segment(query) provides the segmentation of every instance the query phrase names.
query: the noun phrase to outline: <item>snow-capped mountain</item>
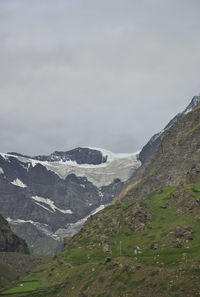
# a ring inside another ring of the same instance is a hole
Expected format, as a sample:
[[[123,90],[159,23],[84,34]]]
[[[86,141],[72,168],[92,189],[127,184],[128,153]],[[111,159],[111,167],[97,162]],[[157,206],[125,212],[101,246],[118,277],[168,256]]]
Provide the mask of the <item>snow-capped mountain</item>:
[[[65,152],[60,151],[56,151],[51,154],[48,156],[38,156],[34,157],[34,159],[42,161],[55,162],[63,161],[64,162],[69,161],[73,161],[77,163],[78,164],[85,164],[98,165],[102,163],[105,163],[107,159],[107,156],[103,154],[102,153],[99,149],[91,149],[78,147],[72,150]]]
[[[66,152],[55,152],[48,156],[38,156],[33,158],[16,153],[0,154],[0,212],[9,222],[13,230],[19,235],[26,240],[32,252],[39,253],[53,253],[60,249],[63,245],[62,237],[72,235],[79,230],[87,217],[111,202],[113,198],[121,189],[123,182],[126,181],[141,164],[138,158],[138,154],[115,154],[105,150],[94,148],[79,148]]]
[[[78,148],[73,151],[85,152],[86,149],[88,152],[94,152],[93,154],[91,153],[93,161],[88,160],[88,153],[86,158],[82,158],[81,164],[80,161],[81,158],[78,154],[78,158],[79,164],[73,157],[72,160],[68,158],[64,161],[65,157],[69,154],[66,152],[55,152],[48,156],[38,156],[33,158],[29,157],[24,157],[23,155],[14,153],[6,154],[1,154],[5,159],[13,157],[17,158],[18,161],[22,162],[24,167],[26,167],[28,171],[30,167],[34,167],[37,165],[41,165],[47,169],[48,171],[52,171],[62,179],[65,179],[68,175],[73,174],[79,177],[86,177],[88,181],[92,182],[97,187],[107,186],[112,183],[115,179],[119,179],[123,182],[127,180],[136,169],[140,166],[140,162],[138,159],[138,153],[128,154],[124,153],[120,153],[116,154],[106,150],[101,149],[85,148]],[[98,154],[96,160],[95,157],[96,151]],[[99,153],[101,157],[99,159]],[[57,157],[57,161],[55,160]]]
[[[190,103],[183,112],[179,113],[167,124],[163,130],[156,134],[152,136],[148,143],[143,147],[139,155],[139,158],[142,163],[146,162],[148,160],[154,155],[158,148],[161,142],[161,139],[164,133],[179,119],[194,109],[197,104],[200,103],[200,96],[194,96],[191,102]]]

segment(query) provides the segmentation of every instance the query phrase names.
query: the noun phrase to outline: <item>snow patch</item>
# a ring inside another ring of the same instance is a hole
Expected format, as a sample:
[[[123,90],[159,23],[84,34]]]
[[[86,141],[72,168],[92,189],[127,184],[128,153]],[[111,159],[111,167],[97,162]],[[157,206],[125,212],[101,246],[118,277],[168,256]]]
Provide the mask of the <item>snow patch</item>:
[[[21,180],[17,178],[18,179],[16,179],[12,182],[10,183],[12,184],[19,187],[24,188],[26,188],[28,186],[24,184]]]
[[[105,208],[107,206],[105,205],[100,205],[100,206],[91,212],[91,213],[87,218],[91,216],[92,215],[93,215],[99,212]]]
[[[192,111],[193,109],[193,107],[188,109],[184,112],[185,115]]]
[[[39,206],[52,213],[55,213],[53,211],[43,205],[39,204],[41,203],[35,202],[35,204],[37,204]]]
[[[0,153],[0,154],[7,162],[8,158],[8,155],[4,153]]]
[[[0,174],[4,174],[4,172],[2,168],[0,166]]]
[[[140,152],[130,153],[114,153],[108,150],[96,147],[86,147],[92,150],[96,150],[102,153],[103,157],[107,157],[107,162],[110,162],[117,159],[132,158],[132,157],[137,155],[141,152],[139,151]],[[95,165],[98,166],[100,165]],[[103,164],[105,164],[104,162]]]
[[[32,167],[35,167],[38,163],[42,163],[35,160],[31,159],[30,160]]]
[[[42,223],[37,222],[30,220],[14,219],[12,219],[9,217],[5,219],[11,224],[17,225],[18,224],[22,224],[29,223],[33,225],[40,231],[47,236],[48,236],[54,239],[54,240],[61,241],[62,241],[61,237],[53,233],[49,226],[49,225]]]
[[[67,237],[71,237],[73,236],[80,231],[83,225],[91,215],[93,215],[100,211],[104,209],[107,205],[102,205],[92,211],[89,215],[84,218],[81,219],[74,223],[70,223],[66,225],[66,228],[61,228],[57,230],[55,234],[61,236],[62,238]]]
[[[45,204],[49,206],[53,211],[54,213],[56,210],[65,214],[72,214],[72,211],[68,209],[69,210],[64,210],[57,207],[56,207],[54,203],[51,199],[37,196],[32,196],[32,199],[38,202],[39,202],[39,204],[41,207],[40,202]],[[52,212],[52,211],[48,209],[48,210]],[[46,207],[43,208],[47,209]]]
[[[12,224],[16,223],[16,224],[20,223],[18,224],[23,223],[27,223],[36,224],[39,222],[35,222],[31,220],[29,220],[15,219],[15,220],[10,218],[9,216],[8,218],[5,219],[10,223],[14,223]],[[49,225],[45,224],[43,224],[47,226]]]
[[[104,196],[104,195],[99,188],[98,191],[99,197],[103,198]]]

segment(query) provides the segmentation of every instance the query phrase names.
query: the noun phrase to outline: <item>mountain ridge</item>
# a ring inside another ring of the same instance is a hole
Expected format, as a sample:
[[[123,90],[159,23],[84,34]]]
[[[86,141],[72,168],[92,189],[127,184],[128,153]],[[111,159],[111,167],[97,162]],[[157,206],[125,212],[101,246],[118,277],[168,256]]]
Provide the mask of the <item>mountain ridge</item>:
[[[169,186],[173,186],[178,184],[181,182],[185,183],[188,179],[188,175],[193,171],[198,170],[198,166],[197,161],[200,155],[198,140],[198,135],[200,132],[199,118],[200,104],[199,102],[190,112],[186,113],[171,125],[170,129],[165,132],[161,139],[161,143],[156,152],[151,158],[150,162],[144,163],[136,172],[130,180],[126,182],[122,191],[116,199],[116,201],[123,199],[137,197],[139,193],[143,195],[164,185]],[[184,155],[180,153],[184,151]],[[181,130],[181,133],[177,132]]]
[[[142,163],[142,164],[148,161],[156,152],[161,142],[161,138],[170,127],[183,116],[192,110],[200,101],[200,96],[194,96],[189,104],[183,111],[183,112],[178,113],[175,117],[170,120],[168,124],[164,127],[164,129],[152,136],[145,146],[144,146],[140,152],[139,157],[139,158]]]
[[[98,164],[94,164],[94,151],[96,159],[96,151],[90,148],[81,150],[78,148],[74,150],[76,157],[78,152],[78,160],[82,159],[82,164],[78,164],[75,160],[61,159],[50,162],[27,158],[21,154],[0,154],[0,196],[1,210],[3,215],[8,221],[14,231],[28,242],[31,252],[42,253],[55,253],[63,247],[63,236],[71,236],[80,229],[83,223],[88,216],[111,202],[114,197],[121,189],[123,182],[129,178],[132,174],[140,165],[137,154],[117,154],[104,150],[99,151],[97,155],[98,159],[104,162]],[[91,154],[92,151],[92,156],[90,164],[86,164]],[[79,157],[83,152],[83,157]],[[5,202],[9,200],[9,204]]]

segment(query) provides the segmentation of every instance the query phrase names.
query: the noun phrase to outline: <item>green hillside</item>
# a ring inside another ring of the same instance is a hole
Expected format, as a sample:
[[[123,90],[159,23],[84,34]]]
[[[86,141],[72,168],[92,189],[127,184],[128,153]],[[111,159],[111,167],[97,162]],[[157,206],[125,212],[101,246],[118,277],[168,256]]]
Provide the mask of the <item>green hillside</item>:
[[[176,198],[180,191],[184,190],[192,201],[196,202],[197,192],[193,190],[200,185],[188,185],[183,188],[169,187],[151,193],[133,202],[125,202],[112,205],[88,220],[81,232],[73,238],[65,250],[56,256],[47,264],[42,266],[29,277],[19,281],[11,290],[5,291],[2,296],[39,296],[43,297],[54,296],[136,296],[182,296],[183,292],[189,296],[197,296],[200,288],[199,276],[200,268],[200,209],[188,210],[186,200],[181,206]],[[25,292],[25,294],[13,294],[16,292]],[[27,295],[31,290],[36,292]]]

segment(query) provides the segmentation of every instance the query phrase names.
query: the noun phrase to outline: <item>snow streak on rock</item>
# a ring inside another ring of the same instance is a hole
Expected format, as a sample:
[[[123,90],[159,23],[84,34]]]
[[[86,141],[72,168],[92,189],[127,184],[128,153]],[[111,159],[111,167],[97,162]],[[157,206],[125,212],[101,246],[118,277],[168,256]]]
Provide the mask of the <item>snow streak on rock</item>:
[[[33,225],[40,231],[47,236],[48,236],[54,239],[55,240],[60,241],[62,240],[61,237],[55,234],[54,234],[52,230],[50,230],[49,225],[45,224],[44,224],[30,220],[14,219],[12,219],[9,217],[5,219],[11,224],[16,225],[21,224],[25,224],[29,223]]]
[[[21,180],[17,178],[18,179],[16,179],[12,182],[10,183],[12,184],[19,187],[24,188],[26,188],[28,186],[24,184]]]
[[[32,199],[38,202],[37,204],[46,209],[48,210],[50,210],[39,203],[43,203],[47,205],[53,210],[54,213],[56,210],[61,212],[65,214],[72,214],[72,211],[68,209],[69,210],[64,210],[57,207],[51,199],[47,198],[45,198],[37,196],[32,196]]]

